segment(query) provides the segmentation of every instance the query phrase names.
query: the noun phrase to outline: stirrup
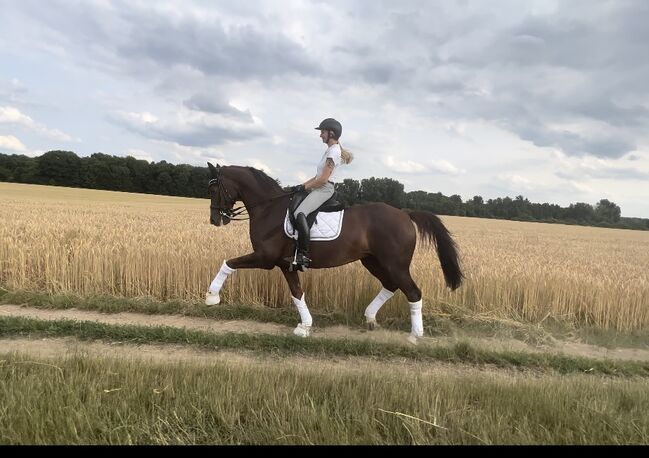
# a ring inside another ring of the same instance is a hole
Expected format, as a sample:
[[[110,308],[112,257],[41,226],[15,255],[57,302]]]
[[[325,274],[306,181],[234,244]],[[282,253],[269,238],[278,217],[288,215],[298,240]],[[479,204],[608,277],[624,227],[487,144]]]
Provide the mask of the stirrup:
[[[283,259],[289,263],[289,271],[300,271],[305,272],[308,267],[311,259],[304,255],[302,255],[305,260],[306,258],[306,264],[300,263],[297,261],[298,255],[298,250],[296,247],[293,257],[287,257]]]
[[[298,271],[303,273],[306,269],[302,264],[298,264],[293,262],[292,258],[285,258],[289,263],[289,272]]]
[[[302,254],[300,260],[302,262],[298,262],[297,259],[297,255],[296,258],[296,263],[299,265],[304,266],[302,267],[307,268],[311,265],[310,264],[312,261],[309,257],[304,254]]]

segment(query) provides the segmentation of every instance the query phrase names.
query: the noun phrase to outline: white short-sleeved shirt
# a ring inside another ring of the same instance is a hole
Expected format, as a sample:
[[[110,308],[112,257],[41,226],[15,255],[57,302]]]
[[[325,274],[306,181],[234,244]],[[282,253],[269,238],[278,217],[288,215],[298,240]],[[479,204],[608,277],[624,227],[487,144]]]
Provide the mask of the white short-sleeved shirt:
[[[338,167],[341,163],[342,159],[341,152],[342,154],[341,148],[339,144],[334,144],[328,148],[323,155],[321,160],[317,167],[317,172],[316,177],[320,177],[325,167],[327,158],[331,158],[334,163],[334,169],[329,177],[329,181],[336,182],[336,171]]]

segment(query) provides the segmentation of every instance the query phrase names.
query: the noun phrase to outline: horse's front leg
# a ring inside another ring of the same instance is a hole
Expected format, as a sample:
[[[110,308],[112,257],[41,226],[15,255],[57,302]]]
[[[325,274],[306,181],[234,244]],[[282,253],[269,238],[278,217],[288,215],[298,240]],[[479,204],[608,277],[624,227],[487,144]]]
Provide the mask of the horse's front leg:
[[[290,288],[292,299],[298,311],[301,321],[293,331],[294,334],[301,337],[307,337],[310,335],[312,323],[312,318],[305,301],[305,296],[300,284],[298,273],[295,271],[290,271],[286,269],[282,269],[282,271]]]
[[[216,305],[220,303],[220,291],[227,277],[238,269],[247,268],[255,268],[272,269],[275,265],[262,253],[258,252],[254,252],[250,254],[224,261],[220,270],[210,285],[205,301],[206,305]]]

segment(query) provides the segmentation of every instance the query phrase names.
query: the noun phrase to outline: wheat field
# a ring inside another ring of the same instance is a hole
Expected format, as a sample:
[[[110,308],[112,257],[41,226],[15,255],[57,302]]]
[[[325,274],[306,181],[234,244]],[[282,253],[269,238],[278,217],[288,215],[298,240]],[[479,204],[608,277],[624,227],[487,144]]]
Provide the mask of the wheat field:
[[[247,222],[235,222],[220,228],[209,225],[209,200],[6,183],[0,183],[0,286],[10,290],[26,290],[85,295],[104,294],[125,297],[151,297],[161,300],[177,299],[199,302],[223,260],[251,252]],[[457,241],[467,281],[455,292],[447,291],[435,251],[418,246],[410,271],[424,294],[424,315],[466,314],[470,316],[538,323],[550,318],[571,323],[623,330],[646,328],[649,324],[649,232],[456,217],[441,217]],[[382,286],[357,262],[339,268],[310,271],[301,276],[308,306],[315,311],[335,311],[359,315]],[[291,306],[289,290],[279,270],[254,270],[239,270],[227,280],[222,293],[222,301],[278,307]],[[399,292],[380,312],[378,318],[407,315],[406,298]]]

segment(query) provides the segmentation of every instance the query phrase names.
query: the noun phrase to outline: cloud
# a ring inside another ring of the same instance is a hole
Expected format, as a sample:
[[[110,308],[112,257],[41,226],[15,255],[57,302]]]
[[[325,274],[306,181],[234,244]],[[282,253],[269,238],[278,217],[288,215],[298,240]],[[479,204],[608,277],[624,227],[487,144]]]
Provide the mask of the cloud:
[[[28,92],[26,88],[18,78],[13,78],[8,81],[0,81],[0,100],[5,100],[11,103],[17,102]]]
[[[455,166],[449,162],[445,160],[439,160],[437,161],[430,161],[429,166],[431,170],[447,175],[458,175],[462,174],[466,172],[464,169],[460,169]]]
[[[529,191],[536,190],[544,186],[523,176],[517,174],[509,173],[501,173],[496,176],[496,179],[502,183],[507,189],[515,190],[516,192],[520,192],[522,190]]]
[[[391,156],[385,156],[383,159],[383,164],[390,169],[398,173],[425,173],[429,170],[425,165],[414,161],[408,160],[398,160]]]
[[[189,163],[200,166],[205,166],[205,162],[219,163],[222,165],[229,165],[230,163],[224,156],[223,152],[220,149],[212,147],[197,147],[180,145],[176,143],[169,143],[165,141],[155,140],[154,143],[158,144],[163,150],[168,158],[173,162],[178,163]]]
[[[268,175],[272,177],[275,176],[276,172],[275,170],[263,162],[258,159],[254,158],[251,158],[247,163],[251,166],[255,168],[259,169],[263,171]]]
[[[13,151],[20,152],[25,152],[26,148],[20,140],[14,136],[10,135],[6,136],[0,136],[0,148],[5,148]]]
[[[73,141],[72,137],[56,129],[51,129],[42,124],[36,122],[28,116],[20,112],[17,108],[9,106],[0,106],[0,124],[3,123],[21,125],[38,134],[55,140],[64,141]]]
[[[118,111],[109,116],[110,120],[130,131],[151,139],[176,143],[180,145],[194,147],[205,147],[225,144],[231,142],[245,141],[263,137],[267,135],[264,129],[258,124],[249,122],[245,123],[214,114],[187,110],[180,110],[173,121],[163,120],[148,112],[130,112]]]
[[[383,157],[382,163],[391,170],[398,173],[409,174],[420,174],[435,173],[454,176],[465,173],[465,170],[460,169],[455,166],[446,160],[428,161],[424,163],[408,160],[399,160],[394,158],[393,156],[388,155]]]
[[[42,30],[32,32],[35,39],[39,36],[48,37],[50,46],[57,45],[82,62],[120,73],[124,72],[151,78],[152,71],[164,72],[174,67],[185,66],[198,70],[203,74],[246,80],[263,79],[292,74],[313,75],[319,71],[320,64],[306,52],[301,43],[277,27],[269,27],[267,22],[243,17],[232,20],[232,16],[218,12],[230,8],[226,4],[215,7],[206,7],[196,3],[189,3],[181,8],[177,4],[163,1],[152,4],[137,2],[83,2],[75,4],[52,0],[45,9],[39,2],[27,0],[13,6],[14,12],[23,20],[39,24]]]
[[[484,194],[486,188],[502,192],[505,184],[535,194],[564,200],[593,179],[627,197],[628,206],[647,193],[649,129],[649,61],[644,58],[649,37],[649,5],[645,0],[549,2],[538,0],[522,3],[517,0],[434,2],[426,0],[365,2],[286,0],[279,11],[275,2],[262,0],[249,2],[188,0],[181,5],[170,0],[152,2],[109,0],[85,2],[23,0],[7,3],[0,18],[0,44],[15,81],[0,81],[0,107],[17,109],[1,114],[14,125],[26,127],[15,134],[29,145],[42,143],[21,133],[48,118],[40,110],[65,107],[64,118],[94,137],[84,139],[84,150],[123,150],[136,145],[156,159],[197,162],[222,157],[246,165],[257,159],[292,181],[297,170],[276,165],[290,162],[295,169],[312,170],[304,152],[320,144],[311,137],[313,123],[330,116],[343,120],[345,146],[359,153],[356,161],[342,171],[348,177],[397,175],[415,189],[429,186],[428,176],[436,174],[435,188],[446,193]],[[606,160],[589,168],[578,161],[588,158]],[[430,145],[453,154],[430,155]],[[552,155],[561,151],[568,166]],[[491,180],[492,170],[507,176]],[[120,136],[106,119],[123,129]],[[466,180],[451,178],[466,173]],[[99,90],[111,97],[98,98]],[[29,82],[28,93],[20,81]]]
[[[606,159],[586,157],[576,160],[565,158],[560,158],[561,169],[556,171],[554,175],[567,180],[582,179],[586,178],[595,179],[632,180],[649,180],[649,170],[643,170],[640,168],[636,168],[621,166],[610,160]]]
[[[594,194],[595,190],[591,187],[586,184],[576,181],[570,180],[568,182],[568,186],[575,191],[581,193],[590,194]]]
[[[192,110],[216,114],[221,114],[228,117],[234,118],[238,118],[245,121],[252,122],[252,115],[249,110],[242,111],[231,105],[227,99],[220,94],[216,93],[211,94],[195,94],[190,98],[183,102],[184,106]]]
[[[383,20],[382,29],[350,36],[348,44],[335,46],[341,67],[350,69],[344,73],[371,86],[387,86],[381,97],[433,118],[488,122],[538,146],[558,148],[568,155],[618,158],[634,150],[649,128],[649,100],[646,83],[649,78],[649,62],[641,57],[646,54],[644,43],[649,42],[649,3],[638,1],[594,4],[578,0],[531,8],[521,8],[513,2],[502,1],[496,7],[468,1],[463,5],[426,7],[415,13],[416,4],[405,4],[382,15],[376,11],[386,5],[370,6],[365,14],[355,10],[359,17],[378,16]]]
[[[128,155],[140,160],[144,160],[148,162],[155,162],[155,160],[153,154],[143,150],[134,148],[132,148],[127,150]]]
[[[598,132],[589,129],[586,133],[579,133],[574,130],[562,130],[550,128],[546,126],[529,123],[521,123],[515,129],[522,139],[528,140],[541,147],[555,147],[569,155],[589,155],[606,158],[607,157],[618,158],[623,156],[636,148],[635,144],[623,134],[615,133]]]
[[[224,97],[206,89],[218,84],[257,82],[269,88],[268,94],[302,84],[305,92],[317,88],[324,98],[340,95],[350,88],[371,88],[377,106],[388,102],[434,119],[488,122],[538,146],[557,148],[572,156],[620,157],[635,149],[649,126],[649,103],[645,83],[649,78],[649,63],[643,58],[648,37],[649,3],[630,0],[617,5],[580,0],[522,7],[515,1],[501,0],[496,7],[472,1],[434,5],[420,0],[397,5],[380,2],[365,4],[290,1],[279,16],[271,3],[261,1],[247,6],[225,1],[215,6],[193,1],[180,9],[174,3],[88,2],[72,5],[66,2],[50,2],[56,7],[42,8],[40,2],[26,0],[12,7],[13,20],[17,14],[27,24],[37,25],[29,32],[33,41],[61,47],[77,62],[127,74],[168,94],[172,90],[187,91],[188,80],[204,89],[183,99],[186,108],[248,120],[250,113],[233,108]],[[355,90],[359,96],[348,104],[358,103],[367,91]],[[418,166],[404,163],[405,170]],[[331,57],[324,64],[319,56]]]

